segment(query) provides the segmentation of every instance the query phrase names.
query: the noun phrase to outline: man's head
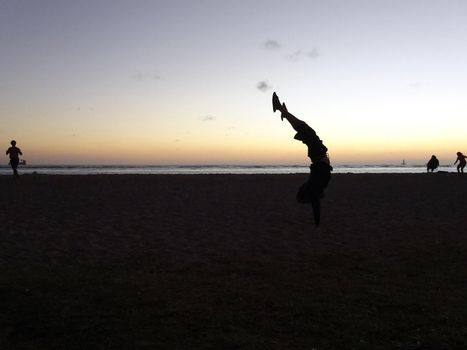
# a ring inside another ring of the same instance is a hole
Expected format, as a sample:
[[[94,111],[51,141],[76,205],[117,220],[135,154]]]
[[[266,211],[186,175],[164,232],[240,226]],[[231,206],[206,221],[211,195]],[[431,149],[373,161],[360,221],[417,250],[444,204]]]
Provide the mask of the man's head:
[[[16,141],[14,140],[13,140],[9,143],[13,146],[15,146],[16,145]]]

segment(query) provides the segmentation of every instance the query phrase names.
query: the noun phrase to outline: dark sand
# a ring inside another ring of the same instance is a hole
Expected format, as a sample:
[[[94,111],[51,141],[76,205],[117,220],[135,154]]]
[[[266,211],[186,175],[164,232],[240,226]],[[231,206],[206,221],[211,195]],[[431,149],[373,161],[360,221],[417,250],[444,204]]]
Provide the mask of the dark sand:
[[[467,349],[467,178],[452,174],[334,175],[323,202],[322,228],[313,227],[310,207],[295,202],[295,191],[308,175],[291,175],[42,176],[26,175],[17,184],[11,176],[0,176],[0,349],[358,349]]]

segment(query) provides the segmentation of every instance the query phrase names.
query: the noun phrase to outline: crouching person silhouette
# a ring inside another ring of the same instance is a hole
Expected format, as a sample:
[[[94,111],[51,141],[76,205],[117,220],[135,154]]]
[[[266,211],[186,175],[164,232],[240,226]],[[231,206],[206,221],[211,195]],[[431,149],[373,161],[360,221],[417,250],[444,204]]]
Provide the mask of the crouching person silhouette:
[[[439,161],[435,155],[432,155],[432,156],[428,162],[427,165],[427,172],[432,172],[439,167]]]
[[[457,171],[459,174],[463,174],[464,172],[464,168],[467,164],[467,161],[466,163],[467,156],[463,155],[463,153],[461,152],[457,152],[457,158],[455,162],[454,161],[454,166],[458,161],[459,163],[457,167]]]
[[[324,190],[328,185],[331,178],[331,173],[332,169],[327,152],[327,148],[319,138],[314,130],[308,125],[304,121],[300,120],[290,113],[288,111],[285,103],[281,103],[276,93],[273,93],[273,111],[279,110],[281,113],[281,120],[286,119],[297,132],[294,139],[298,140],[305,144],[308,148],[308,156],[311,160],[309,179],[299,188],[297,195],[297,201],[301,203],[311,203],[313,211],[315,225],[319,226],[320,222],[321,206],[321,200],[324,195]]]

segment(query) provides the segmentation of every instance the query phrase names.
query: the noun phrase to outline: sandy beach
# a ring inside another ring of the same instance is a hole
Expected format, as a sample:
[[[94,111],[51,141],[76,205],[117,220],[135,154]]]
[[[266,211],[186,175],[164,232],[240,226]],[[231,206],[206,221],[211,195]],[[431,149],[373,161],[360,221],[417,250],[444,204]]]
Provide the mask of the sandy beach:
[[[18,183],[10,176],[0,176],[1,207],[0,214],[0,349],[349,349],[467,349],[467,177],[450,174],[335,174],[323,200],[321,228],[313,227],[311,207],[295,202],[295,192],[308,175],[120,175],[67,176],[23,175]]]

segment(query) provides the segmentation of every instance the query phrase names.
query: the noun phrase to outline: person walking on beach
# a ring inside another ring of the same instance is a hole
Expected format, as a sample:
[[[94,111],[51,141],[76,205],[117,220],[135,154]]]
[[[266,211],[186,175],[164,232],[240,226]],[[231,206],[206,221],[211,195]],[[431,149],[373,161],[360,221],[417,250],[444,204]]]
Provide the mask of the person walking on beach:
[[[460,173],[464,173],[464,171],[463,170],[467,163],[466,160],[467,156],[463,155],[461,152],[457,152],[457,158],[455,162],[454,161],[454,166],[458,161],[459,163],[457,167],[457,172]]]
[[[313,211],[315,225],[319,226],[320,222],[321,206],[321,200],[324,195],[324,190],[328,185],[331,178],[332,167],[327,153],[328,149],[319,138],[314,130],[308,124],[289,113],[285,104],[281,104],[279,99],[274,91],[272,99],[273,105],[273,113],[278,109],[281,113],[281,119],[286,119],[297,133],[293,138],[307,145],[308,149],[308,156],[311,161],[309,178],[299,189],[297,196],[297,201],[301,203],[311,203]]]
[[[427,172],[432,172],[439,167],[439,161],[435,155],[432,155],[431,159],[428,161],[427,166]]]
[[[6,155],[9,155],[10,159],[10,166],[12,167],[14,176],[19,178],[19,175],[17,169],[19,162],[19,155],[23,155],[22,154],[21,150],[17,147],[16,146],[16,142],[17,141],[13,140],[10,143],[11,145],[6,152]]]

